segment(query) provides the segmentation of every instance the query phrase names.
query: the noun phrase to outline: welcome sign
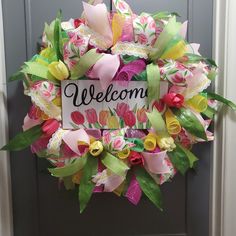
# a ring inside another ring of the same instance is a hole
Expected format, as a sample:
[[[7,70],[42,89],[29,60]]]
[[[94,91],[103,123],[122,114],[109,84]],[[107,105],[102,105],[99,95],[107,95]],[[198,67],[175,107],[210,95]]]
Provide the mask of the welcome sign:
[[[116,129],[125,127],[129,127],[135,129],[145,129],[150,128],[150,124],[148,121],[146,114],[149,108],[147,102],[147,81],[131,81],[127,83],[116,81],[112,82],[107,88],[106,90],[102,89],[99,80],[78,80],[72,81],[67,80],[62,82],[62,110],[63,128],[66,129],[92,128],[105,129]],[[162,81],[162,87],[164,85]]]

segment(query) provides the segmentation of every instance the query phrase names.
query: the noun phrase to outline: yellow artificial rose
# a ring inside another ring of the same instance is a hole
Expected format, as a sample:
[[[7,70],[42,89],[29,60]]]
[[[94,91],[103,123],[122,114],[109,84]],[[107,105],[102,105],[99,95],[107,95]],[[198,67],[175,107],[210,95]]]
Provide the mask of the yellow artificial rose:
[[[170,152],[174,150],[176,147],[175,142],[174,144],[174,140],[173,138],[169,136],[170,137],[166,136],[157,136],[157,140],[158,146],[162,149],[166,150]]]
[[[69,77],[69,73],[68,69],[65,64],[61,61],[57,62],[52,62],[52,63],[48,65],[49,71],[56,79],[61,81],[62,80],[67,79]]]
[[[196,111],[200,113],[205,111],[206,110],[208,106],[208,102],[207,98],[201,95],[197,95],[193,97],[186,102],[186,104],[192,108]]]
[[[116,116],[110,116],[109,118],[108,116],[107,125],[109,129],[118,129],[119,127],[119,122]]]
[[[157,146],[156,135],[152,133],[149,133],[146,137],[144,141],[144,147],[147,151],[151,151],[155,150],[156,146]]]
[[[174,135],[175,135],[179,134],[181,130],[181,126],[179,122],[174,115],[170,109],[168,109],[165,113],[166,123],[167,129],[169,134]]]
[[[91,155],[96,157],[100,155],[103,151],[104,147],[103,149],[103,144],[99,141],[94,141],[96,142],[91,143],[89,147],[89,151]]]
[[[121,159],[125,159],[128,158],[129,154],[130,156],[130,149],[128,148],[123,150],[119,152],[118,152],[117,156]]]

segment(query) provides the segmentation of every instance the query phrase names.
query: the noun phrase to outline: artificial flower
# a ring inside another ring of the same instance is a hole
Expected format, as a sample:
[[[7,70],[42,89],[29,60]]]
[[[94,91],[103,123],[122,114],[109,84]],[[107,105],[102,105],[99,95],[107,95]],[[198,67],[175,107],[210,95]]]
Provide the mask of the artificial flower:
[[[128,148],[125,149],[117,153],[117,156],[121,159],[125,159],[129,157],[130,153],[130,149]]]
[[[104,147],[103,149],[103,145],[100,141],[96,141],[92,143],[91,143],[89,147],[89,151],[92,156],[96,157],[100,155],[103,151]]]
[[[173,138],[169,136],[170,137],[166,136],[157,136],[157,141],[158,145],[161,149],[166,150],[169,152],[173,151],[176,147],[175,142],[174,144],[174,140]]]
[[[170,109],[167,109],[166,113],[165,111],[166,126],[169,134],[171,135],[175,135],[179,134],[181,130],[181,126],[179,121],[178,120],[175,116]]]
[[[166,105],[170,107],[182,108],[180,107],[182,107],[184,102],[184,98],[183,95],[174,93],[169,93],[165,95],[164,94],[163,100]]]
[[[117,74],[115,80],[122,81],[130,81],[134,75],[137,75],[141,73],[146,68],[146,64],[144,60],[143,59],[140,59],[136,60],[124,65]]]
[[[195,111],[200,113],[205,111],[206,110],[208,106],[208,102],[207,98],[201,95],[196,95],[190,99],[186,101],[186,104],[195,110]]]
[[[152,133],[149,133],[144,140],[144,148],[148,151],[154,151],[156,149],[157,143],[156,139],[156,135]]]
[[[57,131],[60,126],[60,123],[55,119],[50,119],[46,121],[45,121],[42,126],[41,129],[42,127],[42,131],[48,135],[51,135]]]
[[[52,62],[52,63],[48,65],[49,72],[58,80],[64,80],[68,78],[69,77],[69,73],[68,69],[64,63],[60,60],[58,61],[60,62]]]
[[[131,151],[129,157],[129,161],[131,165],[144,165],[144,158],[142,154],[134,151]]]

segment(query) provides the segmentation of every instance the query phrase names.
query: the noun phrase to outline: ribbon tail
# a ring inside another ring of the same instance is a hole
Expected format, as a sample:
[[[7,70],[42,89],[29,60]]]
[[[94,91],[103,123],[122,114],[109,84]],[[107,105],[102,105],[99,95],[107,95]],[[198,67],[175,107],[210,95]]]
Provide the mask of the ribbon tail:
[[[147,66],[147,72],[148,90],[148,102],[149,104],[154,101],[157,100],[159,100],[160,96],[160,70],[158,65],[152,63]]]

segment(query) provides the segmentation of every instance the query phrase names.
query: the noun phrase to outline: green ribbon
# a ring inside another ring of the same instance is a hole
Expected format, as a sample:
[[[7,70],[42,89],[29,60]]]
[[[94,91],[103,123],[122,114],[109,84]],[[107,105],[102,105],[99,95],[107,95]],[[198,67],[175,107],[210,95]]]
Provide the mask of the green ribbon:
[[[48,169],[51,174],[56,177],[67,177],[72,175],[76,173],[82,169],[86,163],[87,157],[87,155],[83,156],[85,157],[81,157],[75,160],[73,163],[67,164],[63,167],[55,168],[50,168]]]
[[[236,104],[231,101],[226,99],[220,95],[213,93],[209,93],[211,92],[207,93],[207,98],[210,99],[216,100],[230,107],[231,109],[236,110]]]
[[[158,65],[152,63],[147,66],[147,73],[148,91],[148,103],[150,104],[152,101],[159,100],[160,92],[160,71]]]
[[[177,35],[178,35],[181,27],[181,24],[178,22],[176,22],[176,18],[175,16],[171,18],[168,23],[163,30],[155,44],[153,52],[151,52],[149,56],[152,61],[156,61],[159,57],[160,58],[163,53],[169,44],[172,39]]]
[[[92,156],[93,155],[88,155],[87,158],[87,160],[83,170],[83,174],[80,182],[79,191],[80,212],[81,213],[83,212],[87,205],[92,195],[94,187],[95,187],[95,183],[92,182],[92,177],[97,174],[98,168],[98,160],[97,158]]]
[[[127,138],[126,140],[129,142],[133,143],[134,144],[136,145],[130,149],[137,152],[143,152],[144,150],[144,144],[143,140],[136,138]]]
[[[129,168],[124,162],[120,160],[116,157],[110,153],[109,152],[105,152],[102,154],[102,158],[101,160],[104,166],[105,166],[115,174],[116,174],[123,177],[127,174],[126,173],[129,169]]]
[[[96,49],[91,49],[79,59],[78,63],[74,66],[71,72],[71,79],[76,80],[74,79],[78,79],[85,75],[88,70],[104,55],[99,53],[98,52],[97,54]]]
[[[168,137],[169,136],[166,126],[166,124],[160,112],[155,108],[150,113],[146,113],[149,120],[151,124],[151,125],[154,129],[158,135],[164,136]]]

